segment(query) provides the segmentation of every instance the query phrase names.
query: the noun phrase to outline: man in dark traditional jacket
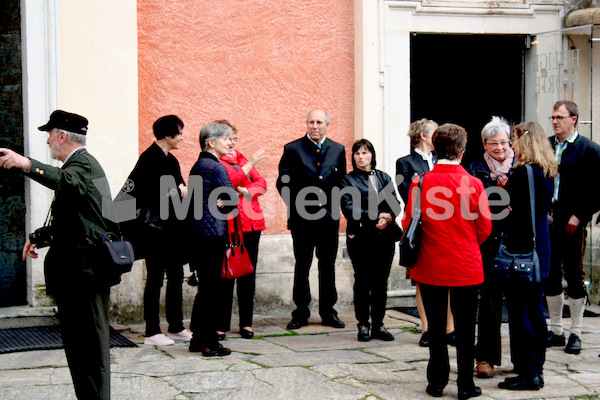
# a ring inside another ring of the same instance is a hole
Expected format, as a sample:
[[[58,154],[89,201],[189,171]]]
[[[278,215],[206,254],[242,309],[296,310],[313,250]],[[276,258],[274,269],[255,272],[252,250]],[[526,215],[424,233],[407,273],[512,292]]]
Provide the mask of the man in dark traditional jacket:
[[[554,195],[552,199],[551,214],[553,221],[550,227],[551,251],[550,275],[546,283],[545,288],[550,318],[550,328],[548,346],[565,346],[565,336],[563,331],[562,316],[564,301],[562,282],[563,274],[568,286],[567,290],[571,316],[571,326],[569,338],[564,351],[571,354],[579,354],[581,347],[581,328],[587,295],[583,265],[587,233],[586,226],[594,213],[600,209],[600,204],[598,200],[599,182],[596,173],[600,168],[600,145],[580,135],[576,128],[579,115],[578,107],[573,101],[561,100],[554,105],[551,119],[555,135],[549,138],[559,165],[559,175],[555,180]]]
[[[288,227],[291,231],[296,261],[295,266],[293,297],[296,308],[292,313],[292,319],[286,328],[297,329],[308,324],[310,313],[309,307],[311,297],[308,279],[315,248],[319,269],[319,312],[323,324],[337,328],[342,328],[346,325],[337,317],[337,312],[334,308],[337,298],[334,267],[338,246],[339,210],[332,210],[332,192],[334,187],[339,187],[346,172],[346,163],[344,146],[325,137],[330,121],[329,115],[325,111],[317,109],[311,111],[307,117],[307,133],[302,137],[285,145],[283,155],[280,161],[277,188],[288,208]]]

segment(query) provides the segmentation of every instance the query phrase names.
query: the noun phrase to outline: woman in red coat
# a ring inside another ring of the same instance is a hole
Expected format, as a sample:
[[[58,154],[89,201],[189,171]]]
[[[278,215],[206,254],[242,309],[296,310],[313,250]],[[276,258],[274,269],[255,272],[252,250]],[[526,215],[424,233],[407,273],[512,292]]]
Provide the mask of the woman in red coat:
[[[448,293],[455,324],[458,371],[458,399],[466,399],[481,395],[481,389],[475,386],[473,380],[475,327],[478,287],[483,281],[483,270],[480,246],[492,232],[489,206],[482,182],[468,173],[460,164],[468,136],[462,127],[446,123],[434,131],[433,142],[438,161],[431,172],[425,173],[422,184],[421,209],[422,232],[420,250],[417,262],[411,273],[411,278],[420,284],[423,301],[428,321],[430,336],[430,358],[427,371],[428,385],[426,391],[432,396],[441,398],[443,389],[447,385],[450,371],[446,338],[446,328]],[[414,198],[418,189],[418,177],[411,184],[403,224],[405,229],[412,215]]]
[[[233,131],[232,138],[232,152],[221,157],[220,161],[225,167],[232,185],[238,192],[240,196],[240,202],[238,206],[239,214],[241,219],[244,242],[253,266],[256,272],[258,252],[261,231],[265,229],[265,220],[257,198],[266,192],[267,186],[265,180],[254,167],[263,157],[264,150],[258,150],[248,159],[234,148],[238,138],[238,130],[226,120],[215,121],[231,127]],[[243,338],[250,339],[254,336],[252,325],[256,274],[254,273],[236,279],[225,280],[223,286],[225,290],[221,293],[222,297],[218,302],[217,332],[221,341],[225,338],[225,332],[229,331],[232,311],[234,281],[237,281],[237,293],[239,312],[239,320],[240,334]],[[234,221],[230,218],[228,225],[230,236],[234,231]]]

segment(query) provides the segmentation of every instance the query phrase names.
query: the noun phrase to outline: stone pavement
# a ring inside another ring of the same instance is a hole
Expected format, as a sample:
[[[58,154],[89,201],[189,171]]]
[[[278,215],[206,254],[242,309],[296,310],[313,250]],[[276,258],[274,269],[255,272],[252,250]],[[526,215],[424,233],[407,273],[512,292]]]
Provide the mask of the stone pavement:
[[[223,343],[234,351],[229,357],[205,358],[196,353],[190,353],[184,343],[159,348],[143,345],[143,325],[113,326],[140,346],[136,348],[112,348],[112,399],[370,399],[430,399],[425,392],[428,349],[418,347],[419,319],[389,309],[385,322],[387,329],[397,337],[392,343],[375,340],[365,343],[356,341],[356,323],[352,313],[341,313],[340,318],[346,322],[345,330],[320,326],[318,316],[311,319],[309,326],[291,332],[284,329],[290,317],[256,317],[254,327],[257,336],[251,340],[241,339],[237,333],[231,333]],[[512,365],[508,359],[507,324],[503,324],[504,350],[503,366],[498,368],[494,379],[474,379],[484,392],[480,399],[600,399],[600,318],[584,318],[582,339],[583,349],[580,355],[568,355],[560,348],[548,349],[545,373],[546,387],[539,391],[514,392],[498,389],[496,384],[511,374]],[[0,355],[0,399],[29,399],[62,400],[75,398],[63,350],[48,350]],[[456,377],[456,350],[451,348],[451,381],[444,391],[444,399],[457,398]],[[591,309],[598,313],[600,308],[595,306]],[[232,327],[237,326],[237,321],[232,321]]]

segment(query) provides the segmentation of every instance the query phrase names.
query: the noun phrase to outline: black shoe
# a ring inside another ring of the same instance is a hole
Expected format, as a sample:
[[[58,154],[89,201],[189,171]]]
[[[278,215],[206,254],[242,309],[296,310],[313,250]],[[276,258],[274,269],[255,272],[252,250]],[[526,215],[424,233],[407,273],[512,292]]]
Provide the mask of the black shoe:
[[[391,341],[395,340],[395,338],[392,334],[388,332],[384,326],[382,326],[378,328],[373,328],[371,332],[371,338],[373,339],[377,339],[385,341]]]
[[[302,326],[306,326],[308,325],[308,321],[306,320],[301,320],[293,318],[288,324],[287,327],[287,329],[293,330],[301,328]]]
[[[247,339],[252,339],[254,336],[254,332],[243,328],[240,328],[240,334],[242,338]]]
[[[231,354],[231,350],[224,347],[220,344],[215,348],[212,349],[207,347],[199,348],[201,347],[191,344],[190,343],[189,350],[191,352],[201,352],[204,357],[226,356]]]
[[[571,354],[579,354],[581,350],[581,342],[577,334],[571,334],[569,337],[567,344],[564,350],[566,353]]]
[[[456,335],[454,331],[453,332],[447,333],[446,336],[446,340],[447,344],[451,346],[456,347]],[[470,396],[473,397],[475,396]]]
[[[429,385],[426,388],[426,392],[433,397],[442,397],[443,393],[443,388],[435,388]]]
[[[358,341],[365,342],[370,341],[369,328],[369,326],[359,324],[358,327],[358,336],[357,334]]]
[[[565,346],[565,337],[564,333],[560,335],[555,335],[552,331],[548,331],[548,336],[547,347],[560,347]]]
[[[540,388],[543,388],[545,384],[544,380],[544,376],[543,373],[539,373],[539,380]]]
[[[525,378],[521,376],[517,376],[519,377],[508,378],[498,384],[498,387],[502,389],[513,390],[538,390],[541,388],[540,379],[538,376],[531,378]]]
[[[207,348],[203,348],[202,351],[202,355],[205,357],[223,356],[227,356],[231,354],[231,350],[222,346],[221,344],[218,344],[218,347],[213,349]]]
[[[429,333],[426,331],[427,332],[423,332],[421,337],[419,341],[419,346],[422,347],[429,347]]]
[[[220,333],[222,334],[217,333],[217,336],[219,341],[223,341],[226,337],[226,334],[224,333]]]
[[[471,389],[466,391],[459,390],[458,395],[458,399],[461,400],[465,400],[473,397],[477,397],[481,395],[482,393],[481,389],[479,387],[475,386]]]
[[[340,320],[336,315],[332,315],[327,318],[323,318],[322,321],[322,325],[328,326],[336,328],[343,328],[345,327],[345,323]]]

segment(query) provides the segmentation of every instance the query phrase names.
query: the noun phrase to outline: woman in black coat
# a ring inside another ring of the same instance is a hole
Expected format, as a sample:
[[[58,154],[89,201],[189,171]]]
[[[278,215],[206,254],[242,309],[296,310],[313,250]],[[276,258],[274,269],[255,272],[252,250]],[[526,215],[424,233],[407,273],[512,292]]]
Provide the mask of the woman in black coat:
[[[499,248],[501,230],[503,223],[503,219],[492,219],[492,234],[481,246],[484,270],[484,282],[480,290],[480,302],[478,326],[478,339],[476,347],[477,377],[482,378],[492,378],[494,374],[494,366],[501,366],[501,331],[503,298],[505,281],[491,268]],[[482,129],[481,136],[485,152],[480,160],[473,162],[468,168],[469,173],[481,180],[488,194],[488,200],[492,203],[490,207],[492,214],[497,215],[504,210],[506,205],[494,205],[494,202],[502,198],[498,190],[505,186],[512,172],[516,159],[513,151],[510,147],[510,126],[505,119],[495,116]],[[515,348],[511,345],[511,359],[516,365],[518,356]]]
[[[513,129],[513,148],[518,159],[515,169],[505,188],[510,196],[510,213],[506,220],[505,229],[505,244],[508,252],[515,254],[524,254],[532,251],[534,247],[528,177],[525,164],[531,165],[535,190],[534,217],[536,231],[535,246],[539,259],[541,280],[548,278],[550,265],[550,246],[548,216],[548,211],[554,188],[554,179],[558,173],[558,166],[546,135],[542,127],[537,122],[524,122]],[[518,376],[506,379],[497,386],[511,390],[537,390],[544,386],[543,371],[547,340],[547,329],[543,305],[543,283],[529,281],[515,273],[508,273],[507,297],[511,334],[511,343],[518,343],[519,359]]]
[[[202,193],[197,193],[190,189],[191,207],[189,214],[192,219],[192,241],[194,248],[190,262],[191,269],[197,272],[199,279],[198,293],[194,302],[190,327],[193,334],[189,348],[190,352],[201,352],[205,357],[230,355],[231,351],[220,344],[218,340],[214,302],[221,288],[220,274],[228,240],[227,235],[227,214],[236,209],[238,196],[230,181],[225,167],[219,162],[219,158],[230,153],[232,128],[222,123],[210,123],[202,128],[200,135],[201,152],[198,160],[191,170],[188,185],[192,188],[200,189],[194,183],[198,175],[202,180]],[[195,215],[196,205],[195,196],[202,196],[202,216]]]
[[[347,220],[347,248],[355,272],[354,295],[355,314],[358,321],[358,341],[368,341],[372,338],[387,341],[393,341],[395,337],[386,330],[383,323],[387,300],[387,284],[395,249],[394,242],[400,238],[400,229],[395,221],[395,217],[401,210],[391,178],[384,172],[375,169],[376,157],[373,145],[366,138],[355,142],[352,148],[352,158],[353,170],[342,179],[343,194],[341,204],[342,211]]]

